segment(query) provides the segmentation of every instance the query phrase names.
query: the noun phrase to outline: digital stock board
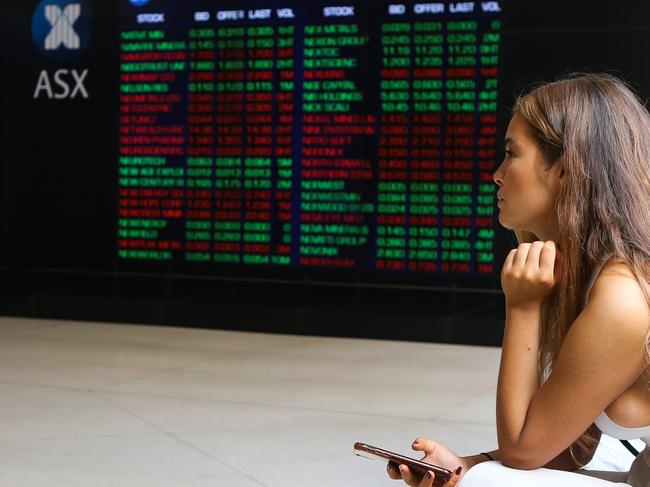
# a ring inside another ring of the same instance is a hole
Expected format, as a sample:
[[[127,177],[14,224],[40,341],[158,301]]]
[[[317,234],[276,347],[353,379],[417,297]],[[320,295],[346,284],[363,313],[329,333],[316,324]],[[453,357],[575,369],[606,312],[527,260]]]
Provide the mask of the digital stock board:
[[[631,83],[644,101],[650,92],[650,64],[642,61],[650,46],[650,1],[611,10],[588,0],[505,1],[293,0],[28,0],[6,3],[1,20],[0,95],[0,313],[114,321],[226,326],[300,333],[453,340],[498,345],[502,331],[488,315],[500,305],[499,269],[515,238],[499,224],[492,173],[503,158],[502,141],[515,98],[537,84],[577,71],[611,73]],[[434,327],[432,314],[446,315]]]
[[[436,275],[495,276],[495,186],[491,178],[497,164],[497,125],[502,8],[500,1],[447,2],[222,2],[124,1],[119,14],[119,106],[117,170],[117,259],[122,262],[186,263],[212,269],[226,268],[351,269],[385,274],[412,273]]]

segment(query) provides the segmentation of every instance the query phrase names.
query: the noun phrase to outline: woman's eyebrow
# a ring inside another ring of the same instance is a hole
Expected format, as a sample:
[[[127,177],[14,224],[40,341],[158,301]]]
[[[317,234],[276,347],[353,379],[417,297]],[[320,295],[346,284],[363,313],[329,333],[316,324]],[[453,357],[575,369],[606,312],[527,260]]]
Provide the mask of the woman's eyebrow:
[[[510,144],[514,144],[515,143],[515,139],[511,138],[508,138],[504,139],[504,147]]]

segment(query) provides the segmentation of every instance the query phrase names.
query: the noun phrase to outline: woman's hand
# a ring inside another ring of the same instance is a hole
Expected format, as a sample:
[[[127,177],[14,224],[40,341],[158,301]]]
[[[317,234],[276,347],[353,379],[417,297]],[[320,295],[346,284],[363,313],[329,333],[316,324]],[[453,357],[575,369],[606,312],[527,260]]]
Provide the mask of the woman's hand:
[[[555,274],[556,262],[559,262],[559,254],[556,260],[556,247],[553,241],[536,241],[532,243],[522,243],[517,248],[510,251],[504,263],[501,275],[501,283],[506,299],[506,305],[514,307],[540,306],[556,284],[557,280]]]
[[[453,452],[443,445],[433,440],[417,438],[412,445],[412,448],[417,451],[421,451],[425,454],[421,461],[439,466],[452,471],[452,476],[450,480],[443,484],[436,482],[435,485],[441,487],[454,487],[465,472],[470,466],[467,461]],[[434,485],[435,475],[433,471],[429,471],[423,476],[410,471],[406,465],[398,465],[389,461],[387,468],[390,478],[398,480],[403,479],[409,486],[416,487],[430,487]]]

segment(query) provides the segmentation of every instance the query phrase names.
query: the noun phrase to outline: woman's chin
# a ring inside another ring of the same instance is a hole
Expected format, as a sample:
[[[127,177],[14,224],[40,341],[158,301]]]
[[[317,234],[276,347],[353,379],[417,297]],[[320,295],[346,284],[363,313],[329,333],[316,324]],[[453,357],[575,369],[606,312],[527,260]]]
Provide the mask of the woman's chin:
[[[502,214],[503,213],[499,212],[498,219],[500,225],[509,230],[514,230],[514,228]]]

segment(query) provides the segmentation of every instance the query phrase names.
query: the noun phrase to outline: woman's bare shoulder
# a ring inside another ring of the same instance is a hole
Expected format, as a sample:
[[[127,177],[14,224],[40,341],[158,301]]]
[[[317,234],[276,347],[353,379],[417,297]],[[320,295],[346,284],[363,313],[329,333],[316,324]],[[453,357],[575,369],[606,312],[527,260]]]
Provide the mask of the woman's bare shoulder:
[[[650,326],[650,306],[643,292],[642,285],[650,292],[647,282],[640,283],[629,265],[622,259],[613,257],[606,263],[595,282],[589,294],[588,306],[596,308],[610,316],[609,313],[614,313],[620,317],[625,316],[631,326],[638,326],[648,330]]]
[[[599,384],[607,369],[607,380],[628,386],[637,380],[644,358],[645,344],[650,327],[650,309],[641,288],[632,271],[626,264],[618,262],[608,262],[599,275],[590,293],[587,304],[570,328],[554,367],[561,374],[579,374],[582,381],[597,369],[602,378],[592,377],[594,384]],[[612,402],[624,389],[609,392],[614,396],[601,398],[604,407]]]
[[[612,256],[607,261],[603,267],[599,277],[605,275],[612,275],[625,276],[635,278],[632,269],[624,259],[620,257]]]
[[[602,285],[605,281],[610,284],[615,284],[619,285],[628,284],[641,290],[641,286],[631,267],[626,261],[619,257],[611,257],[604,265],[595,283],[594,287],[595,289],[597,283]]]

